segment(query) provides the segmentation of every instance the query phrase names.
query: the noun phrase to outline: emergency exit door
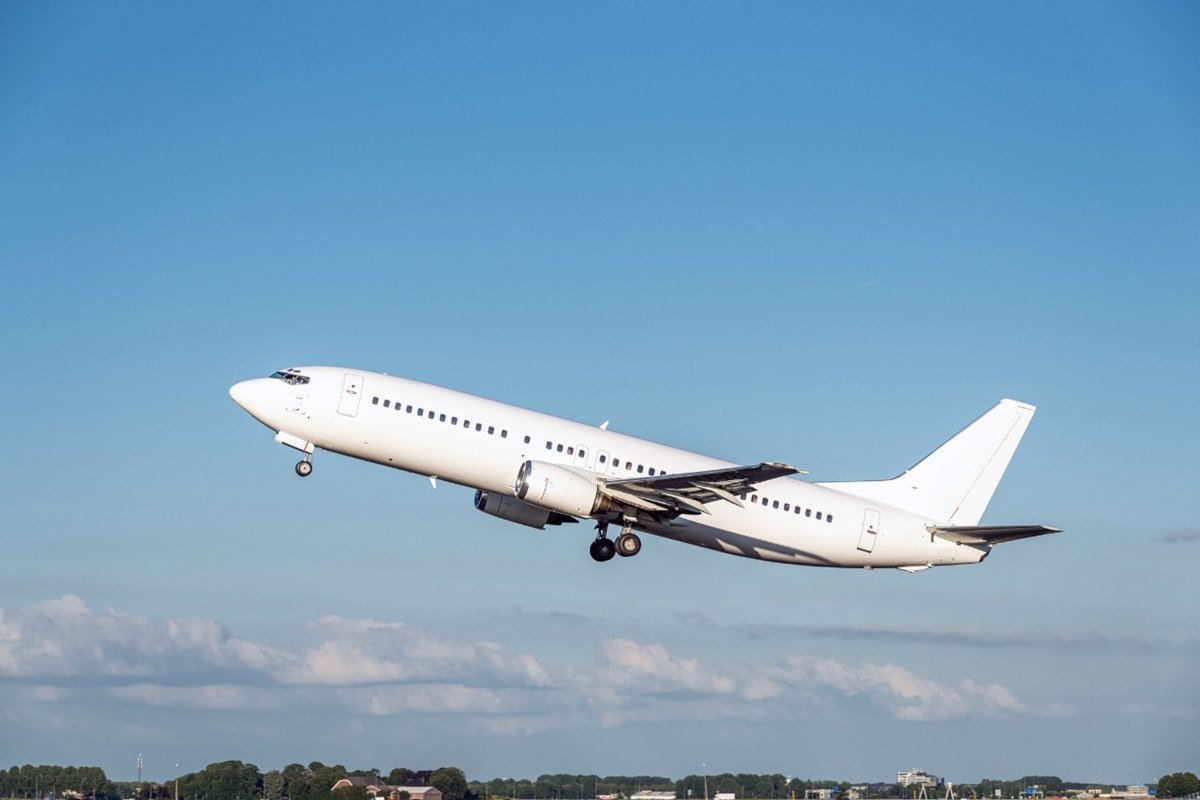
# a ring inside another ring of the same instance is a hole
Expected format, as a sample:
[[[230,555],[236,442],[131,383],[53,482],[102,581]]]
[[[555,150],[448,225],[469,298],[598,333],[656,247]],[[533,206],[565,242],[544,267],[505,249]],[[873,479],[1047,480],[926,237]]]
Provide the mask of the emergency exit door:
[[[869,553],[873,551],[878,536],[880,521],[880,514],[877,510],[867,509],[865,512],[862,530],[857,547],[860,550]]]
[[[345,373],[342,391],[337,410],[339,414],[350,416],[356,415],[359,404],[363,381],[362,376],[350,373]]]

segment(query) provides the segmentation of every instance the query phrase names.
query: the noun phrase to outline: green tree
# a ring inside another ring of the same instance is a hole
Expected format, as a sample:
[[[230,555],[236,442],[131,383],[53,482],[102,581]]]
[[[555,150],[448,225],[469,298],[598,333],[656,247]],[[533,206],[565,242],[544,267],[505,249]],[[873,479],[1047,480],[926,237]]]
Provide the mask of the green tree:
[[[284,779],[282,773],[278,770],[271,770],[263,775],[263,792],[267,800],[281,800],[285,796],[284,789]]]
[[[256,766],[238,761],[226,761],[211,764],[197,772],[179,777],[179,792],[182,797],[191,800],[250,800],[260,796],[263,777]]]
[[[1157,793],[1159,797],[1180,797],[1200,791],[1200,779],[1193,772],[1178,772],[1162,776],[1157,783]]]
[[[463,771],[456,767],[444,767],[434,771],[430,776],[430,785],[439,790],[443,796],[443,800],[464,800],[467,790],[467,782]]]
[[[408,783],[414,774],[412,770],[402,767],[391,769],[386,782],[390,785],[396,786],[413,785]]]

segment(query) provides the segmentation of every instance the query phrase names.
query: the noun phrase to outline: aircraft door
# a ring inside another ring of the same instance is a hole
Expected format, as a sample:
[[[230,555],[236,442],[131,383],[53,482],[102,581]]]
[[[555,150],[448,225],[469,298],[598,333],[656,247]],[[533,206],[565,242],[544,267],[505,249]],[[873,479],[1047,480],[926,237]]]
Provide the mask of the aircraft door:
[[[345,373],[342,391],[338,406],[338,413],[347,416],[355,416],[358,409],[363,381],[362,376],[350,373]]]
[[[878,535],[880,523],[880,514],[877,510],[869,509],[865,509],[864,520],[861,534],[857,547],[860,550],[869,553],[873,551]]]
[[[611,455],[606,451],[600,450],[595,455],[594,467],[597,472],[604,473],[610,471],[611,463]],[[602,457],[603,461],[600,460]]]
[[[592,455],[591,448],[585,445],[577,445],[575,449],[575,453],[573,461],[574,466],[581,469],[588,469],[588,457]]]

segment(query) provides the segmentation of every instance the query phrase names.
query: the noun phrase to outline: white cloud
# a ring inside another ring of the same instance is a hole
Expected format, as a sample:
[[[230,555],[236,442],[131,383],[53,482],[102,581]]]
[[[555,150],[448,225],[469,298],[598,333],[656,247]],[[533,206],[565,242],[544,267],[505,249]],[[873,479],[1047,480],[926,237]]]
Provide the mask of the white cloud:
[[[158,675],[220,669],[259,671],[277,667],[287,656],[271,648],[232,637],[226,628],[212,619],[153,619],[125,614],[111,609],[92,611],[78,596],[69,595],[17,609],[0,609],[0,676],[17,677],[55,676],[112,677]]]
[[[919,677],[908,669],[896,665],[867,662],[851,665],[831,660],[802,656],[788,657],[786,666],[776,673],[781,682],[806,688],[824,687],[846,696],[864,695],[900,720],[942,720],[977,714],[994,715],[1032,713],[1008,688],[996,684],[981,684],[967,678],[952,686]]]
[[[284,682],[344,685],[365,683],[446,680],[484,674],[497,683],[532,686],[547,685],[549,674],[531,655],[507,655],[499,645],[491,642],[454,642],[401,622],[379,622],[374,620],[324,616],[309,626],[327,637],[321,644],[306,651],[298,661],[280,672],[279,676]]]

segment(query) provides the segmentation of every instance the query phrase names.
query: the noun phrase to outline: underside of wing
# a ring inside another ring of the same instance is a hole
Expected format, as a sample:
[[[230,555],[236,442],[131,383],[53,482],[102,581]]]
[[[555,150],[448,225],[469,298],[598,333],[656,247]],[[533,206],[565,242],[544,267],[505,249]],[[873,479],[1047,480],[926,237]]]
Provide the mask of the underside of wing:
[[[607,481],[600,485],[600,490],[616,501],[644,510],[668,515],[710,513],[704,505],[719,500],[725,500],[739,506],[743,505],[738,495],[753,491],[758,483],[803,472],[798,468],[775,462],[764,462],[759,464],[687,473],[681,473]]]
[[[1060,532],[1057,528],[1041,525],[977,526],[931,526],[926,527],[930,533],[941,538],[961,544],[995,544]]]

